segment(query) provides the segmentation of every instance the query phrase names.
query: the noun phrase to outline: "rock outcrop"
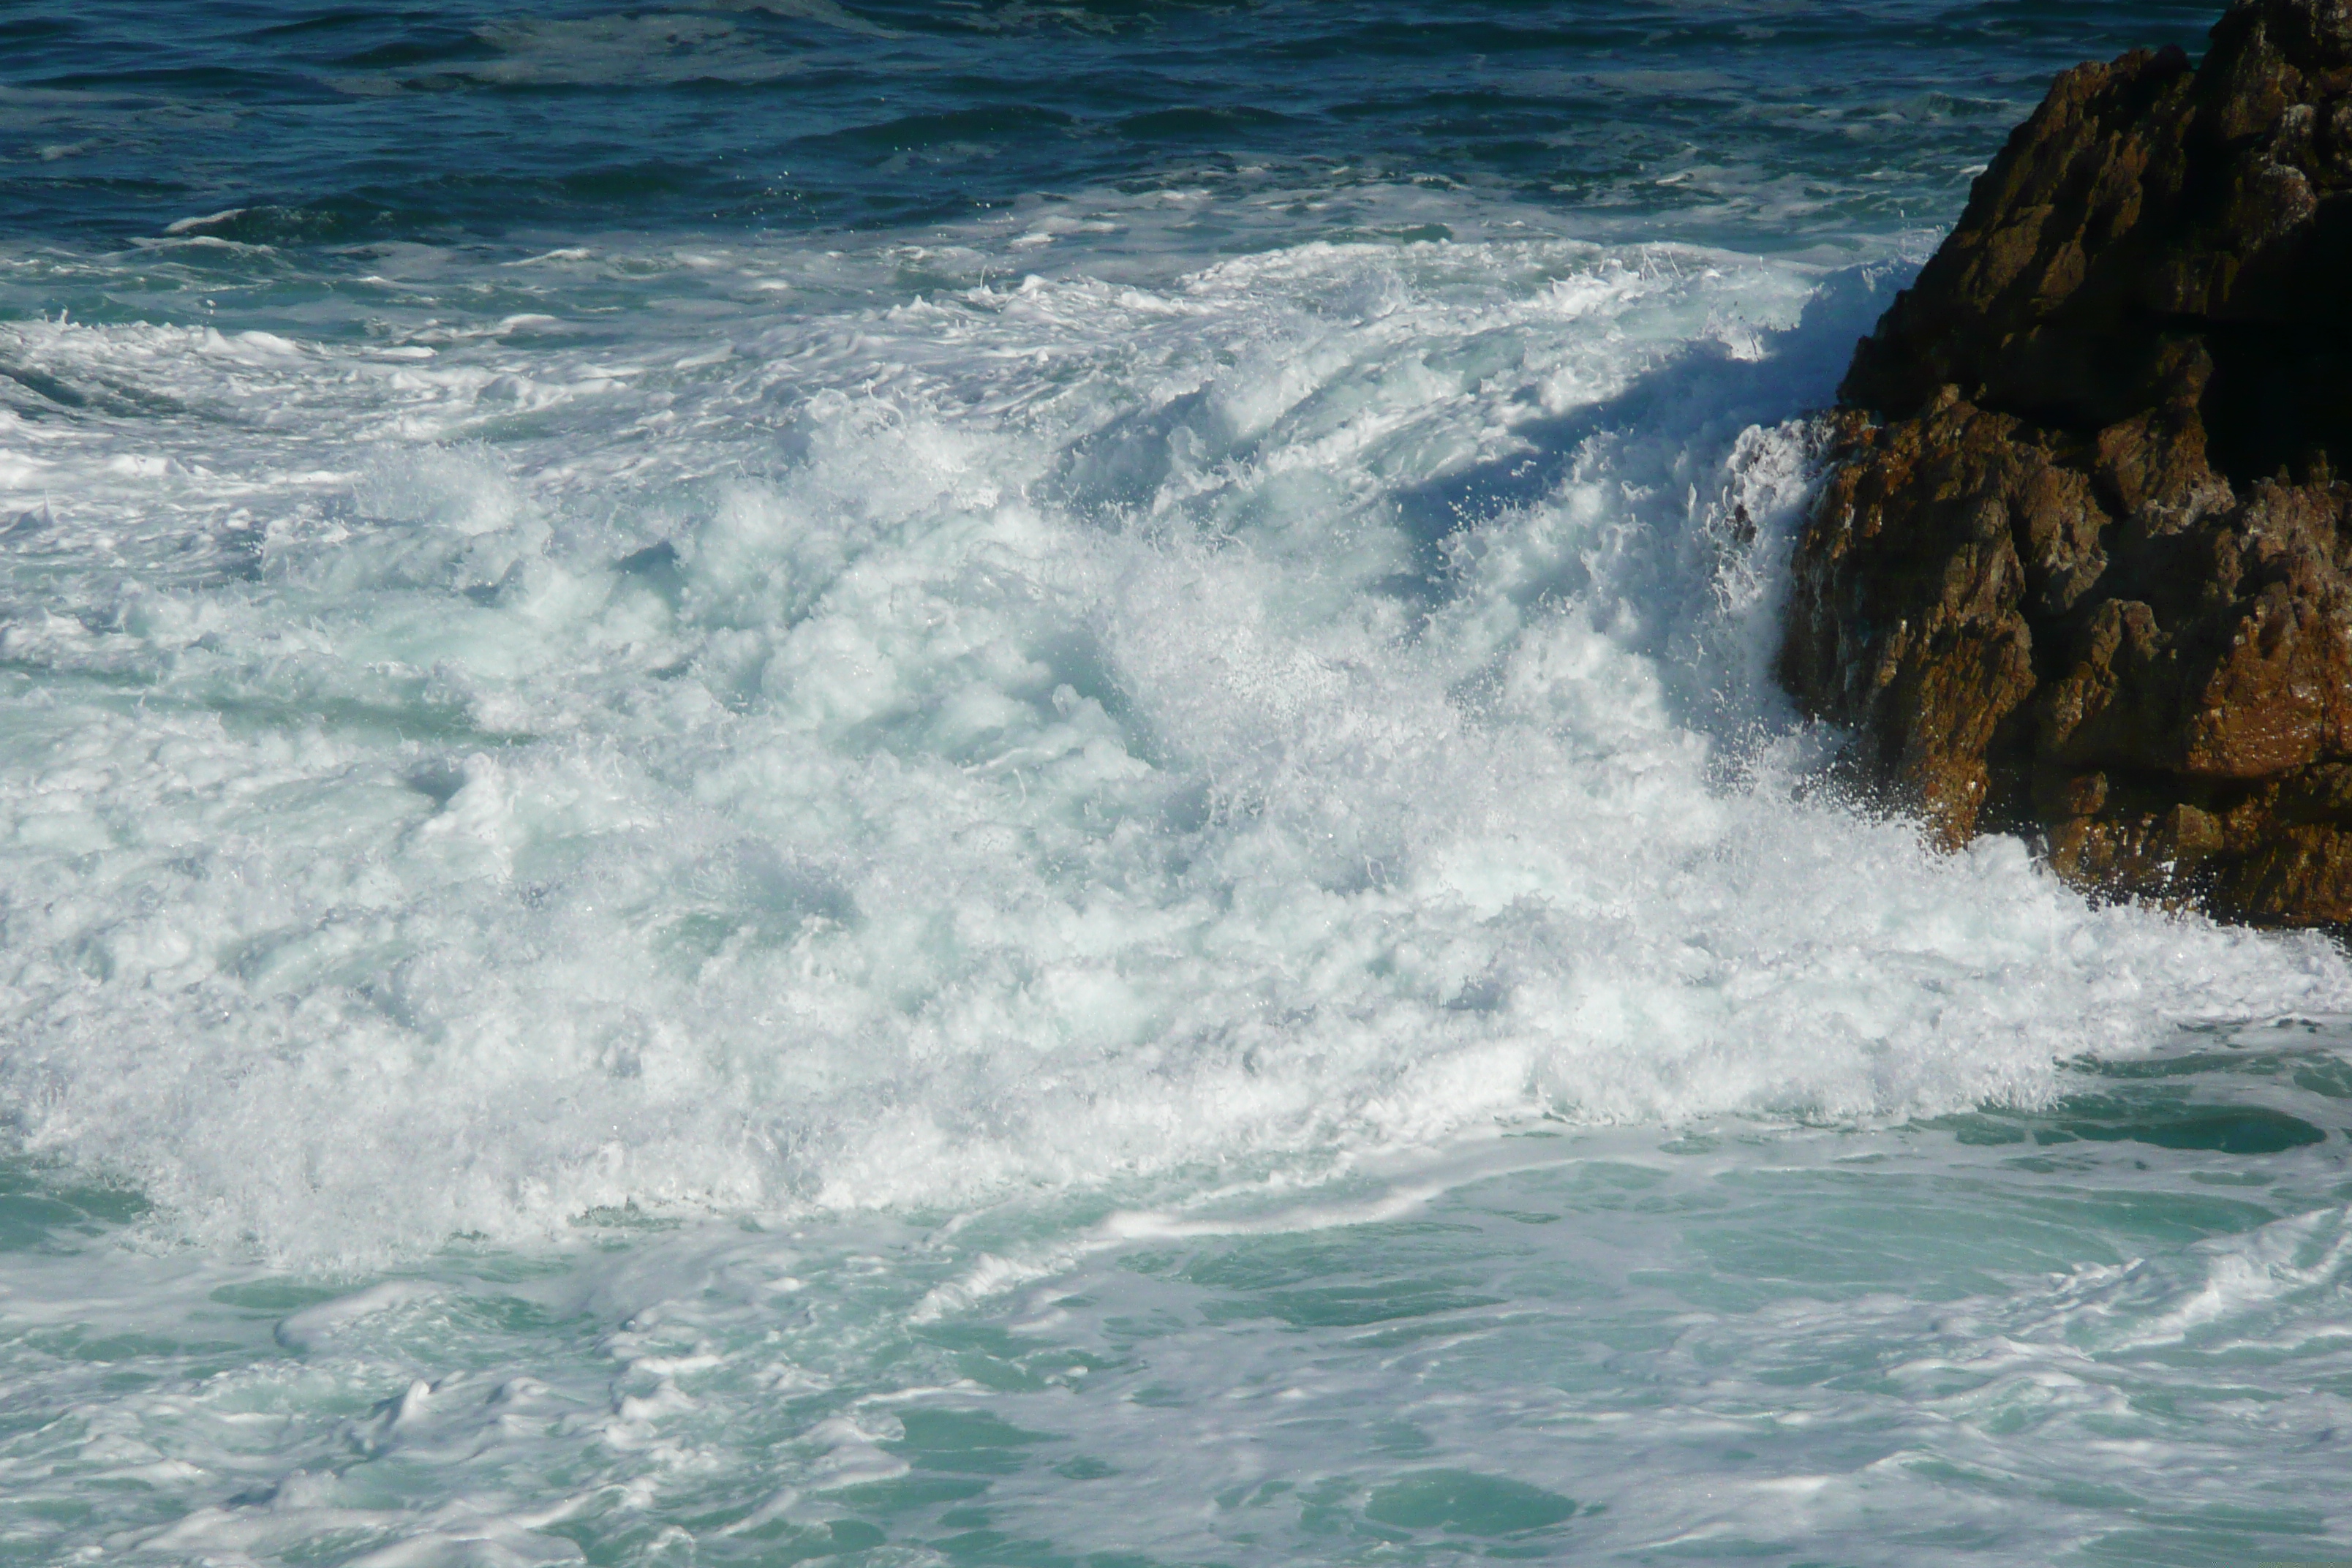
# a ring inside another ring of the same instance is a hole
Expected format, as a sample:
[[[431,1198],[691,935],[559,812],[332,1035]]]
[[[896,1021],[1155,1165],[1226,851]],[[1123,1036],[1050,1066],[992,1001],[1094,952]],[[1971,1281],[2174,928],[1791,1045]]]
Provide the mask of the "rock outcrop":
[[[1950,846],[1988,829],[2042,835],[2052,865],[2080,883],[2269,924],[2352,923],[2352,14],[2345,0],[2240,0],[2218,24],[2200,68],[2176,47],[2068,71],[1977,184],[1959,226],[1857,352],[1841,392],[1832,474],[1801,538],[1780,673],[1807,709],[1856,727],[1861,782],[1919,816]]]

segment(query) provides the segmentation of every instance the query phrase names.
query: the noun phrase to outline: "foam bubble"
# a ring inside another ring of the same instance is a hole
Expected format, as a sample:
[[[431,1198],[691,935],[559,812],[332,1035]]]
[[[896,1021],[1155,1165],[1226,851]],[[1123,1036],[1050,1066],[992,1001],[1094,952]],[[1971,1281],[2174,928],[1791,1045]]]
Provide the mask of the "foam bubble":
[[[81,401],[74,416],[7,426],[8,539],[13,721],[1,755],[7,1111],[25,1147],[127,1173],[154,1198],[167,1234],[316,1261],[382,1259],[462,1235],[521,1239],[614,1216],[967,1205],[982,1194],[1188,1181],[1187,1171],[1317,1172],[1529,1117],[1642,1122],[1736,1111],[1864,1117],[2046,1095],[2058,1057],[2140,1048],[2167,1020],[2341,1006],[2352,986],[2328,947],[2083,902],[1998,839],[1954,858],[1795,787],[1819,751],[1769,680],[1780,573],[1811,468],[1802,421],[1890,281],[1695,250],[1533,241],[1283,249],[1144,286],[1068,274],[778,318],[764,305],[723,317],[702,336],[445,331],[425,359],[364,344],[43,321],[13,325],[10,354]]]

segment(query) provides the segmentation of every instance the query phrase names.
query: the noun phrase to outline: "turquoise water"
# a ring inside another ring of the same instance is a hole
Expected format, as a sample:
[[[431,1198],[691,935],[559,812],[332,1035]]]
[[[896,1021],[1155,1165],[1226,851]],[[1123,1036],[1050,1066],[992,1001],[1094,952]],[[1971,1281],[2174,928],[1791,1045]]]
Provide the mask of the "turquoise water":
[[[2054,68],[2200,28],[2197,7],[2112,5],[895,5],[110,6],[0,14],[0,1562],[347,1564],[1616,1563],[2352,1563],[2352,1513],[2336,1501],[2352,1381],[2351,967],[2330,943],[2084,902],[2002,839],[1947,859],[1816,785],[1836,738],[1801,724],[1769,679],[1782,572],[1843,363]]]
[[[2155,1058],[2070,1071],[2067,1098],[2042,1113],[1984,1111],[1872,1130],[1738,1119],[1658,1132],[1524,1127],[1384,1169],[1370,1161],[1301,1193],[1234,1181],[1172,1194],[1106,1189],[975,1212],[945,1206],[791,1225],[687,1223],[625,1209],[583,1215],[570,1246],[522,1252],[459,1245],[352,1287],[192,1253],[131,1256],[91,1246],[136,1200],[42,1184],[9,1199],[11,1550],[24,1561],[138,1550],[170,1560],[790,1563],[822,1558],[987,1563],[1617,1561],[2199,1563],[2331,1560],[2352,1337],[2344,1327],[2344,1036],[2292,1027],[2183,1035]]]

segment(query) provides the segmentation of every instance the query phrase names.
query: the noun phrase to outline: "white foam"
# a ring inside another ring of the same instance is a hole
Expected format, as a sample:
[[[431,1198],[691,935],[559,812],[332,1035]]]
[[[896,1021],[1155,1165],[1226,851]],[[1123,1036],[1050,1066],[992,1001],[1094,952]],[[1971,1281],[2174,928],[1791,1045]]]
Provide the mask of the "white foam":
[[[2352,989],[2331,948],[2080,900],[2003,840],[1941,859],[1907,828],[1794,794],[1815,749],[1768,679],[1780,572],[1809,469],[1801,408],[1819,401],[1885,282],[1682,248],[1533,241],[1276,250],[1146,285],[1071,274],[782,317],[751,305],[682,340],[669,326],[510,342],[497,330],[547,300],[496,292],[419,360],[373,347],[156,327],[13,323],[5,352],[88,400],[76,416],[0,426],[9,559],[16,708],[0,756],[5,1106],[27,1147],[125,1172],[160,1203],[165,1233],[285,1258],[358,1263],[475,1237],[562,1236],[616,1215],[949,1205],[1228,1168],[1312,1177],[1353,1157],[1538,1116],[1633,1122],[1742,1110],[1860,1117],[2046,1094],[2055,1057],[2142,1048],[2167,1020],[2342,1007]],[[792,258],[737,258],[747,298]]]
[[[398,1309],[434,1300],[445,1293],[441,1288],[420,1281],[398,1280],[386,1282],[297,1311],[280,1321],[274,1333],[278,1342],[290,1349],[307,1350],[339,1338],[362,1321]]]

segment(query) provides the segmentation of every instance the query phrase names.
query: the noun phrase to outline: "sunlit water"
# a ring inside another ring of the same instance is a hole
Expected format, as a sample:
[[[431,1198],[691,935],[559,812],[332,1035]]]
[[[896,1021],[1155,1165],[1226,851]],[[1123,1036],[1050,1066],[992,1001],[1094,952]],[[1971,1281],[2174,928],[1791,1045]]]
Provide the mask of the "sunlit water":
[[[795,2],[661,9],[119,5],[0,17],[0,1563],[1238,1564],[1741,1560],[1779,1564],[2352,1563],[2351,966],[2331,944],[2085,903],[2003,840],[1945,859],[1815,783],[1838,738],[1801,726],[1769,677],[1785,558],[1817,458],[1808,415],[2053,68],[2200,29],[2201,7],[2089,5],[932,5]]]

